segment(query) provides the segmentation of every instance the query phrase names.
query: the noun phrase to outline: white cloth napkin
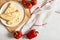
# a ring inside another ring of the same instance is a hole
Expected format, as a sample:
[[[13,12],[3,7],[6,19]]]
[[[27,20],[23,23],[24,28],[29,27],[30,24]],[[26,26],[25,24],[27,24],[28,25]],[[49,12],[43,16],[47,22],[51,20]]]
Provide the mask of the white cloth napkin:
[[[21,31],[23,32],[23,34],[28,31],[32,26],[33,30],[34,28],[37,29],[31,25],[35,24],[40,25],[47,23],[49,15],[50,15],[53,10],[52,5],[53,7],[52,3],[48,3],[42,8],[40,8],[34,12],[29,20],[24,26]],[[43,0],[39,2],[38,3],[38,4],[32,7],[31,12],[32,14],[33,10],[35,10],[35,8],[39,7],[40,4],[41,6],[41,2],[42,4],[44,0]],[[47,9],[48,6],[50,9]],[[38,1],[39,0],[37,0],[37,1]]]
[[[22,31],[24,34],[26,32],[29,30],[29,28],[31,28],[32,27],[33,30],[34,28],[36,29],[35,27],[32,26],[33,24],[41,25],[42,26],[42,24],[44,24],[47,23],[48,19],[51,14],[51,12],[55,12],[53,11],[53,8],[52,8],[53,4],[49,3],[45,5],[43,8],[40,9],[40,8],[37,10],[38,12],[35,11],[34,14],[31,17],[25,26],[23,27]],[[45,6],[48,6],[51,7],[50,9],[47,10],[47,9],[45,9],[46,7]],[[38,14],[38,18],[36,18]],[[40,11],[39,10],[40,10]]]

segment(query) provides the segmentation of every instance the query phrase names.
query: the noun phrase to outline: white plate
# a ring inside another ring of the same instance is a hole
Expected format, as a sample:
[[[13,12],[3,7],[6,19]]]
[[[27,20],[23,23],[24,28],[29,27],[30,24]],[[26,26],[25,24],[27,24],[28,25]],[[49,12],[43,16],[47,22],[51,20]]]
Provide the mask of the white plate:
[[[15,26],[22,22],[22,21],[24,17],[24,10],[22,5],[18,3],[13,1],[8,1],[10,2],[5,3],[2,7],[0,11],[0,13],[3,13],[4,9],[8,6],[9,3],[13,2],[15,6],[20,12],[22,18],[21,19],[16,25],[13,25],[13,28]],[[1,22],[5,25],[11,27],[12,25],[8,25],[5,20],[1,19]]]

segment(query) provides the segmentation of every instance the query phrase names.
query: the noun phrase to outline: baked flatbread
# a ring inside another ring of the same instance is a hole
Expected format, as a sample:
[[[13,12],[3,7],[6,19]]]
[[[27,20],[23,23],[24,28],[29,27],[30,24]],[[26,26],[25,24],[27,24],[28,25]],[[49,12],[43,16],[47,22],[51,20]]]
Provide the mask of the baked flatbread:
[[[15,7],[14,2],[11,2],[8,7],[4,13],[0,14],[0,17],[5,20],[6,20],[6,23],[10,25],[17,25],[23,18],[24,17],[20,14],[22,14],[21,11],[20,11]]]

